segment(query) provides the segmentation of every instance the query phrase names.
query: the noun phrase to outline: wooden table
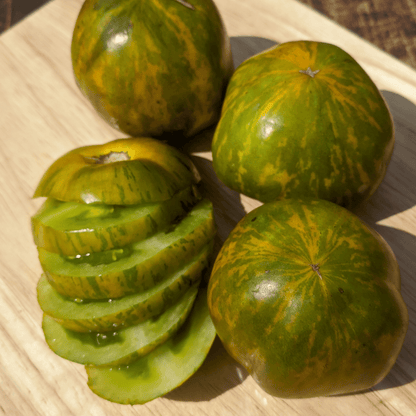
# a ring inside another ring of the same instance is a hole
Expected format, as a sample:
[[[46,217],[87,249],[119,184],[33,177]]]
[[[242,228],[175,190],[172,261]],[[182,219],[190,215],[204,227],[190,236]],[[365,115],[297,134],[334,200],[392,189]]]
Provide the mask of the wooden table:
[[[0,125],[1,129],[0,178],[1,193],[0,280],[0,413],[10,416],[127,415],[268,415],[416,415],[416,177],[416,71],[302,4],[293,0],[216,0],[230,36],[236,64],[273,43],[299,39],[311,39],[335,43],[353,55],[364,67],[382,91],[393,114],[396,130],[396,148],[385,179],[377,192],[358,214],[384,236],[396,254],[401,268],[403,295],[409,309],[410,325],[403,348],[395,366],[382,382],[367,392],[345,396],[296,400],[283,400],[272,397],[260,390],[250,376],[228,356],[218,341],[198,373],[177,390],[144,406],[125,406],[109,403],[93,395],[87,387],[84,368],[55,356],[46,346],[40,325],[41,312],[37,304],[35,287],[41,272],[31,235],[29,219],[41,202],[30,199],[34,189],[44,171],[54,159],[76,146],[104,142],[121,136],[97,116],[76,87],[72,74],[69,49],[72,31],[82,0],[54,0],[0,36]],[[214,202],[219,230],[218,241],[222,242],[236,222],[259,203],[231,192],[217,181],[211,167],[208,139],[194,142],[189,149],[207,184],[208,191]]]

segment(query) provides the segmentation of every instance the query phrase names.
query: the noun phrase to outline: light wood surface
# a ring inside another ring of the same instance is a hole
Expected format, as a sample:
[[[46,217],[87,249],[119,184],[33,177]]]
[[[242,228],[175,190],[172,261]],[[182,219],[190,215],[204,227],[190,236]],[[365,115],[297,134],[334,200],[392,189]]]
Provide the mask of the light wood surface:
[[[82,0],[54,0],[0,37],[0,214],[0,413],[10,416],[55,415],[99,416],[104,415],[222,415],[332,415],[416,415],[416,173],[416,72],[403,64],[296,1],[288,0],[216,0],[232,41],[236,64],[251,55],[275,43],[299,39],[310,39],[335,43],[353,55],[367,71],[382,91],[393,114],[396,131],[396,148],[386,177],[376,194],[357,213],[383,235],[395,252],[401,268],[403,295],[409,309],[410,323],[404,346],[396,364],[385,380],[368,392],[346,396],[282,401],[263,392],[246,372],[228,356],[218,340],[200,370],[182,386],[164,397],[142,406],[125,406],[109,403],[94,395],[86,385],[86,375],[83,367],[61,359],[48,349],[41,330],[41,312],[37,304],[35,287],[41,271],[30,229],[30,216],[34,214],[41,201],[30,199],[35,187],[44,171],[55,159],[76,146],[105,142],[123,136],[106,125],[94,112],[75,85],[70,62],[70,44],[72,31]],[[214,202],[219,229],[218,244],[222,242],[240,217],[260,204],[225,188],[218,182],[211,168],[210,139],[208,134],[191,143],[186,150],[191,153],[206,182],[207,192]]]

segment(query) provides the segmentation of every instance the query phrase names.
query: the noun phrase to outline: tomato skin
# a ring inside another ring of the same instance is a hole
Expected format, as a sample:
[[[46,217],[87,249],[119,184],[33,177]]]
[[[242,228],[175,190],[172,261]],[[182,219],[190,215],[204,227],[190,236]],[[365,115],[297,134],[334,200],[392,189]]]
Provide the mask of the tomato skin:
[[[119,139],[101,145],[94,145],[77,148],[67,153],[55,161],[44,174],[35,192],[34,197],[49,197],[62,201],[71,201],[83,203],[99,203],[111,205],[126,205],[165,201],[173,196],[179,191],[199,182],[200,178],[195,166],[187,156],[175,148],[155,139],[142,137]],[[116,161],[111,161],[114,154]]]

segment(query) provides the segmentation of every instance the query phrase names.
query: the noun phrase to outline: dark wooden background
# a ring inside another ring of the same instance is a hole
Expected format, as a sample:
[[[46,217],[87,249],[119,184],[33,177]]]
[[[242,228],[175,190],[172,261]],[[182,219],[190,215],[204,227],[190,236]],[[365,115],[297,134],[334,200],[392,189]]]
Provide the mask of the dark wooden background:
[[[416,0],[298,0],[311,7],[385,51],[412,67],[416,69]],[[10,28],[36,9],[45,4],[49,0],[0,0],[0,33]]]
[[[0,33],[8,29],[20,21],[25,17],[40,7],[48,2],[48,0],[0,0]]]

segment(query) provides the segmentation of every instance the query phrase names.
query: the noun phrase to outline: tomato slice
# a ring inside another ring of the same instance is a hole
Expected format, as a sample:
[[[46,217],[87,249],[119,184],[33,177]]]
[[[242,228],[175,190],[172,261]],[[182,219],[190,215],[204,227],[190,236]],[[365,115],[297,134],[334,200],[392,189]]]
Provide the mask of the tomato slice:
[[[154,350],[128,366],[106,367],[87,366],[86,370],[88,377],[88,385],[93,392],[99,396],[110,401],[122,404],[142,404],[161,396],[181,385],[198,370],[204,361],[215,339],[216,331],[209,314],[206,298],[206,290],[201,288],[191,313],[184,325],[174,336]]]
[[[191,260],[214,236],[216,232],[216,228],[213,216],[213,206],[209,200],[205,199],[200,202],[177,224],[173,224],[149,238],[122,247],[88,255],[64,256],[38,248],[39,258],[42,267],[47,278],[58,292],[71,298],[94,299],[101,299],[116,298],[142,290],[146,290]]]
[[[46,341],[49,346],[57,355],[70,361],[88,365],[113,365],[128,364],[147,354],[175,334],[185,321],[191,310],[198,292],[199,282],[197,282],[182,295],[178,301],[157,317],[148,319],[143,322],[119,330],[102,333],[94,332],[82,333],[69,330],[44,313],[42,326]]]
[[[48,251],[69,256],[103,251],[123,246],[127,244],[147,238],[164,228],[178,217],[183,216],[201,198],[196,186],[191,186],[180,191],[167,201],[123,206],[118,205],[88,204],[70,201],[64,202],[51,198],[47,199],[35,215],[31,219],[33,237],[36,245]]]
[[[44,275],[40,278],[37,288],[38,302],[43,312],[68,329],[79,332],[104,332],[118,330],[144,321],[160,314],[179,299],[181,295],[191,286],[200,280],[203,273],[208,268],[213,243],[207,245],[185,265],[169,275],[165,275],[165,279],[147,290],[143,291],[117,299],[93,301],[75,301],[58,293],[51,285]]]

